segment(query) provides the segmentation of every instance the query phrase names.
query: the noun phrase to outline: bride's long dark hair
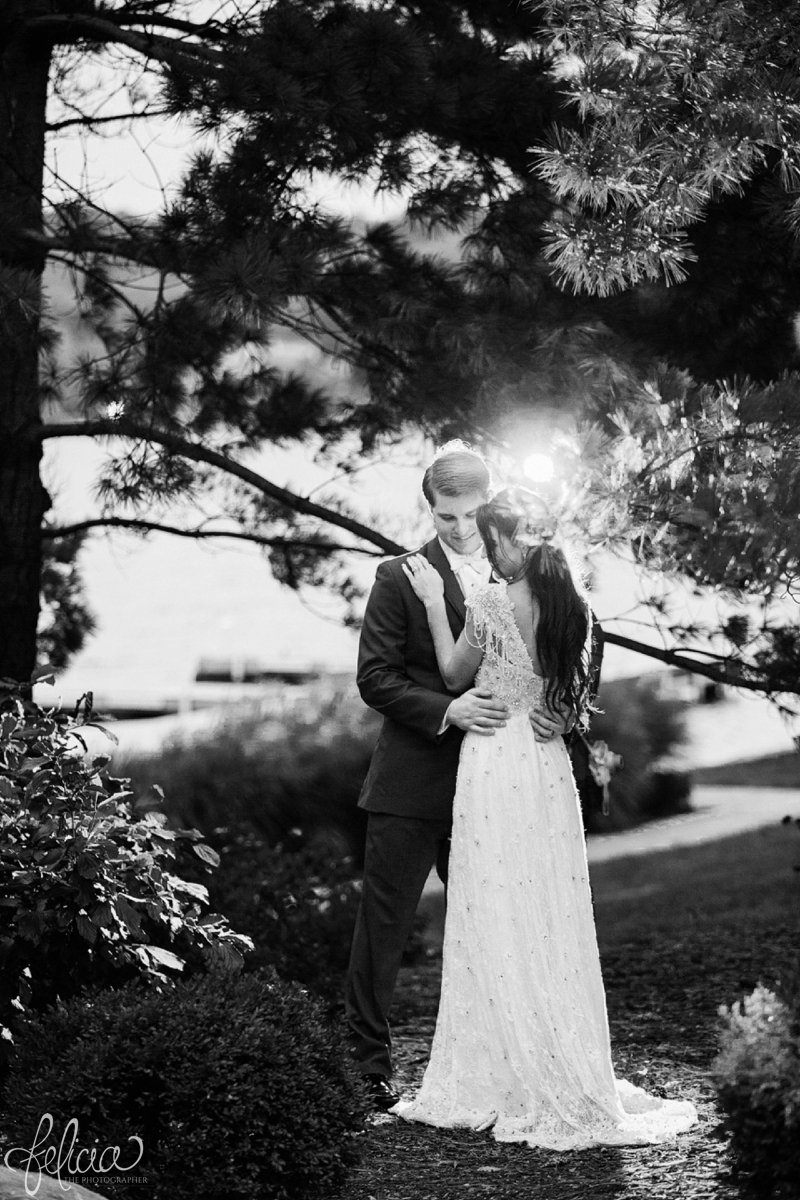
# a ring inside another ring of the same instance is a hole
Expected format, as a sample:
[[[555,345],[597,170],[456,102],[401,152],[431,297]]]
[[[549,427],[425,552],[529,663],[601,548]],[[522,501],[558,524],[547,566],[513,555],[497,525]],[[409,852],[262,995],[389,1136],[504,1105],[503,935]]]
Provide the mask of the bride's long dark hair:
[[[546,702],[552,707],[566,705],[583,723],[590,707],[590,649],[591,611],[582,586],[576,579],[564,551],[552,543],[547,519],[540,516],[547,509],[541,498],[523,488],[506,488],[479,508],[476,515],[477,525],[495,574],[501,575],[495,531],[513,540],[533,512],[538,514],[532,526],[544,528],[544,535],[540,540],[537,531],[531,535],[534,544],[527,549],[522,574],[539,609],[536,642],[538,658],[546,680]]]

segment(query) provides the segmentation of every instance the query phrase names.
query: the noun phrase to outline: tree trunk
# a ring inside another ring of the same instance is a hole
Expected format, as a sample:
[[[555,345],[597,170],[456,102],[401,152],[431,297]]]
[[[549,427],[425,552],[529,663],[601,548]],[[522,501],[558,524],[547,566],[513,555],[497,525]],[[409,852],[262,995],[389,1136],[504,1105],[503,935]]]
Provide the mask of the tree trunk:
[[[27,35],[25,18],[51,10],[51,4],[38,0],[21,0],[4,6],[0,40],[7,42],[2,52],[0,84],[0,677],[28,682],[35,668],[41,558],[41,520],[50,502],[40,480],[41,443],[37,433],[40,424],[38,371],[41,279],[45,256],[27,234],[42,231],[42,188],[48,76],[52,48],[48,40]]]

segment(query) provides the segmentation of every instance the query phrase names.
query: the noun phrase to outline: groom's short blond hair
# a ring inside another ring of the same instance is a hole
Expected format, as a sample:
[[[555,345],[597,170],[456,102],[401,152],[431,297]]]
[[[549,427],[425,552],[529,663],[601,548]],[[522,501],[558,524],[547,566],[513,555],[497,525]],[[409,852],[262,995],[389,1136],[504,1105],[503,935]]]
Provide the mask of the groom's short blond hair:
[[[474,492],[488,496],[491,484],[489,469],[483,457],[464,442],[456,440],[447,443],[439,449],[423,475],[422,490],[428,505],[434,506],[437,494],[452,497]]]

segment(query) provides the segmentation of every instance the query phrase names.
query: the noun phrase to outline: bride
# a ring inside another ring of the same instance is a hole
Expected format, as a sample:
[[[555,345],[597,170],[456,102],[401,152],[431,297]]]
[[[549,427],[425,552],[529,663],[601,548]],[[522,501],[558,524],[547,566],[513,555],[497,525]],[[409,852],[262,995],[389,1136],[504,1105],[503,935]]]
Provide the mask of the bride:
[[[564,1151],[598,1145],[632,1145],[667,1141],[697,1122],[691,1102],[662,1100],[613,1075],[604,991],[594,926],[581,814],[567,750],[561,738],[539,743],[527,718],[531,708],[565,706],[583,724],[589,703],[589,607],[557,542],[555,522],[541,499],[523,488],[505,489],[478,510],[478,525],[497,580],[478,588],[468,601],[468,624],[455,645],[446,615],[441,575],[417,554],[403,568],[425,608],[441,673],[451,691],[461,693],[475,682],[509,706],[509,721],[490,738],[467,733],[461,751],[454,808],[440,1006],[430,1060],[418,1095],[391,1110],[404,1118],[436,1125],[492,1129],[495,1139]]]

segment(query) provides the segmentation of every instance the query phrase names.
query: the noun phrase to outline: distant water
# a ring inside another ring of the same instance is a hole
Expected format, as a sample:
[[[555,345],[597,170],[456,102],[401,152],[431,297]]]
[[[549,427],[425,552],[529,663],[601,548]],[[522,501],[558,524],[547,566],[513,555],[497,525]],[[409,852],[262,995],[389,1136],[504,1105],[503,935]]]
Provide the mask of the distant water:
[[[69,705],[86,690],[122,704],[142,696],[173,695],[192,684],[200,658],[254,659],[269,667],[318,668],[337,672],[354,670],[358,636],[339,621],[342,606],[336,598],[313,593],[308,600],[314,612],[298,596],[273,579],[266,561],[256,546],[231,542],[202,543],[158,533],[143,538],[125,533],[98,531],[88,538],[80,559],[89,601],[99,623],[96,633],[58,681],[59,690]],[[47,479],[58,499],[58,518],[65,522],[80,519],[97,510],[90,493],[100,455],[98,447],[77,438],[48,446]],[[360,568],[367,584],[375,570],[375,561],[366,560]]]
[[[211,548],[162,536],[143,541],[116,538],[95,538],[85,549],[83,561],[90,601],[98,616],[98,630],[58,683],[67,703],[87,689],[121,704],[144,695],[176,695],[186,690],[193,680],[200,658],[255,659],[272,668],[314,668],[342,671],[355,668],[356,635],[334,620],[335,605],[330,603],[331,621],[310,613],[296,596],[274,581],[265,562],[253,548]]]

